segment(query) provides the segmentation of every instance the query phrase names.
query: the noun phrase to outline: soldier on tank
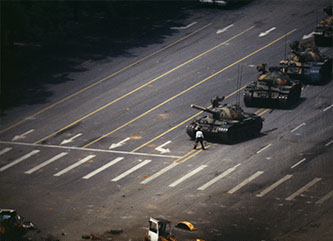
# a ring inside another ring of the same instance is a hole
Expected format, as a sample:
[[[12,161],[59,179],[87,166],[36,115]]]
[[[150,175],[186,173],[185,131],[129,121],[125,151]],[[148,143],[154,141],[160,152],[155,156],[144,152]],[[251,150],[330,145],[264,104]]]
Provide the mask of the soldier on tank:
[[[214,108],[219,106],[219,102],[224,100],[225,98],[223,95],[221,98],[217,96],[211,99],[212,107]]]

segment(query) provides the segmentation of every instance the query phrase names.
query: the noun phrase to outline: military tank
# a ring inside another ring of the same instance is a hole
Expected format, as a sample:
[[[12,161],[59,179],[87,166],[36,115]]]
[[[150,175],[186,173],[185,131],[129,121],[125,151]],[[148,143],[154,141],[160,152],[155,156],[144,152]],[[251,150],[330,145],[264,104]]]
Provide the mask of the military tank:
[[[215,107],[211,108],[207,108],[192,104],[191,107],[208,113],[208,115],[204,116],[199,116],[193,119],[191,123],[186,126],[186,131],[191,139],[195,139],[196,130],[200,127],[202,132],[204,133],[205,139],[215,141],[226,143],[232,143],[250,138],[258,135],[263,125],[263,118],[254,114],[245,112],[237,105],[223,104],[225,105],[217,104],[215,101]],[[213,104],[214,99],[210,100]]]
[[[281,71],[285,73],[290,77],[301,81],[306,84],[324,84],[331,80],[332,74],[332,58],[321,54],[319,50],[314,43],[309,42],[301,43],[299,41],[295,41],[290,44],[291,51],[287,59],[280,61],[280,67]]]
[[[317,25],[315,29],[314,36],[315,43],[319,46],[333,46],[333,21],[332,6],[329,6],[322,10],[328,15],[325,19],[321,20],[319,24]]]
[[[287,75],[280,71],[280,67],[273,67],[269,68],[269,71],[266,71],[266,64],[257,67],[257,69],[260,73],[258,79],[246,86],[243,97],[244,102],[247,107],[253,107],[257,106],[262,107],[272,107],[285,108],[291,106],[299,100],[301,92],[301,83],[297,81],[290,79]]]

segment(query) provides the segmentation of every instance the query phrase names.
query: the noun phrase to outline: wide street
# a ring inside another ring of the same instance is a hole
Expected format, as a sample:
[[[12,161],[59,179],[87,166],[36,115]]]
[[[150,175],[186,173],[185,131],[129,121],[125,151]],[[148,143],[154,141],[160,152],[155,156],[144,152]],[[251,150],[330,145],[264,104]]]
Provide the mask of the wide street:
[[[316,24],[326,16],[322,9],[333,1],[291,0],[256,0],[234,8],[219,8],[187,5],[183,6],[184,17],[179,25],[169,27],[170,31],[157,41],[152,40],[147,45],[130,49],[127,54],[82,62],[78,66],[79,71],[66,73],[71,80],[57,85],[46,85],[51,94],[45,102],[16,106],[2,114],[0,124],[0,208],[13,208],[41,229],[43,234],[48,232],[60,240],[79,241],[82,234],[101,234],[109,229],[122,228],[123,234],[113,236],[113,240],[142,240],[150,217],[162,217],[175,223],[186,220],[190,222],[198,229],[189,236],[206,240],[236,241],[277,240],[327,241],[333,238],[333,150],[333,81],[323,85],[303,85],[301,99],[295,106],[288,109],[246,108],[243,102],[243,88],[258,77],[256,66],[266,62],[268,66],[278,65],[289,51],[289,43],[295,40],[311,40]],[[234,144],[223,144],[208,142],[208,150],[193,149],[193,142],[186,133],[185,128],[195,116],[205,114],[190,107],[191,104],[209,107],[211,97],[225,96],[223,103],[238,104],[245,110],[262,116],[265,120],[259,137]],[[321,47],[320,52],[333,57],[333,48]],[[176,239],[188,234],[175,229]]]

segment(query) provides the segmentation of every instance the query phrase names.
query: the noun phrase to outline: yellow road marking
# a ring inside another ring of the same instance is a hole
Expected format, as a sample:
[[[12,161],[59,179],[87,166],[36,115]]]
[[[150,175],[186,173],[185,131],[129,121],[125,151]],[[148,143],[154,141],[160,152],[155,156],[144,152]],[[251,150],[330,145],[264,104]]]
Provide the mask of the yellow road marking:
[[[4,129],[0,131],[0,135],[1,134],[21,124],[27,120],[33,118],[50,109],[64,102],[85,91],[103,82],[108,79],[109,79],[130,68],[142,62],[148,58],[161,52],[168,48],[169,48],[182,41],[203,30],[212,24],[213,23],[210,23],[206,25],[187,35],[181,38],[176,41],[171,43],[160,49],[151,53],[136,61],[111,74],[78,91],[72,94],[41,110],[20,121],[15,124]]]
[[[197,150],[192,149],[192,150],[188,152],[184,155],[173,162],[181,162],[179,161],[186,157],[190,155],[191,154]]]
[[[261,108],[259,109],[255,112],[253,113],[256,114],[257,114],[265,109]]]
[[[271,109],[265,109],[265,110],[258,114],[258,116],[261,116],[269,111],[271,111]]]
[[[178,162],[183,163],[195,156],[203,151],[201,148],[200,150],[196,151],[192,154],[188,156],[185,158],[184,158],[180,161]]]
[[[34,144],[37,144],[61,132],[70,127],[87,118],[104,109],[113,104],[130,95],[134,93],[152,83],[173,72],[186,65],[203,56],[207,54],[237,37],[238,37],[243,34],[254,28],[254,26],[251,26],[251,27],[241,32],[225,41],[206,51],[187,61],[177,66],[161,75],[150,81],[133,90],[118,98],[101,107],[77,120],[66,126],[35,142]],[[105,134],[102,139],[106,136],[110,135],[109,134]],[[133,122],[128,122],[129,124]]]
[[[203,149],[199,150],[192,149],[192,150],[187,153],[181,157],[174,161],[175,162],[183,163],[189,159],[200,153],[202,150]]]
[[[235,65],[244,60],[250,57],[268,47],[294,32],[297,30],[293,28],[293,30],[276,39],[268,44],[253,52],[246,56],[231,64],[217,72],[195,84],[183,91],[174,96],[159,104],[149,110],[129,121],[121,126],[106,134],[83,146],[83,148],[84,148],[93,144],[108,136],[139,119],[144,116],[156,109],[171,101],[179,96],[180,96],[198,86],[202,84],[208,80],[214,77]],[[227,96],[228,97],[232,96],[240,90],[246,87],[247,86],[244,86],[238,90],[234,91],[234,92]]]

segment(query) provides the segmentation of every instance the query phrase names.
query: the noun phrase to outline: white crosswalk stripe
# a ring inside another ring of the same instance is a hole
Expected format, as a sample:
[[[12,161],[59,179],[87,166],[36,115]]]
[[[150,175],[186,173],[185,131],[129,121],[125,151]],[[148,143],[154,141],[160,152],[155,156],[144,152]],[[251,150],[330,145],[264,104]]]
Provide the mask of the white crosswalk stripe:
[[[130,174],[140,168],[146,165],[152,161],[150,160],[146,160],[142,162],[132,168],[128,170],[111,180],[111,181],[116,182]]]
[[[240,189],[244,186],[246,185],[255,179],[259,176],[265,172],[262,171],[258,171],[252,175],[248,178],[246,179],[242,182],[227,192],[227,193],[232,194]]]
[[[284,182],[291,178],[294,175],[287,175],[285,176],[279,180],[268,187],[264,190],[255,196],[259,197],[262,197],[280,185]]]
[[[69,153],[63,152],[59,154],[44,162],[29,170],[24,173],[27,174],[31,174],[36,171],[50,164],[64,156],[68,154]]]
[[[83,177],[81,178],[85,179],[88,179],[99,173],[115,164],[124,159],[123,157],[119,157],[115,159],[104,165],[97,169],[92,172],[91,172]]]
[[[178,162],[173,162],[173,163],[166,167],[162,169],[156,173],[146,179],[141,182],[141,184],[146,184],[160,176],[165,173],[179,164]]]
[[[9,147],[10,148],[4,148],[4,149],[0,151],[0,155],[2,155],[11,150],[13,149]]]
[[[203,191],[215,184],[235,171],[241,164],[238,164],[233,167],[229,168],[207,182],[201,185],[197,190],[199,191]],[[263,197],[277,188],[282,184],[293,178],[293,175],[288,174],[283,177],[264,189],[257,193],[256,197],[262,198]],[[82,179],[89,179],[123,160],[125,157],[117,157],[96,169],[83,176]],[[31,174],[68,155],[68,152],[62,152],[58,154],[30,169],[24,172],[26,174]],[[173,162],[171,163],[139,183],[142,184],[146,184],[152,181],[171,170],[180,164],[179,162]],[[173,188],[182,183],[206,168],[208,165],[201,165],[173,182],[167,186]],[[284,199],[288,201],[293,200],[300,195],[322,180],[322,178],[314,178],[314,179]],[[257,171],[249,177],[245,179],[226,193],[233,194],[257,178],[265,172],[263,171]],[[40,152],[40,150],[34,150],[28,153],[5,165],[0,168],[0,173],[18,164]],[[112,182],[116,182],[124,178],[139,169],[145,166],[151,162],[151,160],[144,160],[111,180]],[[52,176],[60,176],[87,162],[97,155],[89,155],[58,172]],[[333,197],[333,192],[332,190],[318,200],[315,204],[320,205]],[[0,150],[0,156],[14,149],[10,147],[7,147]],[[301,163],[306,159],[303,159],[290,168],[292,168]]]
[[[214,178],[205,184],[198,188],[198,190],[202,191],[204,190],[218,181],[231,173],[239,166],[241,165],[239,164],[235,166],[231,168],[230,168]]]
[[[312,186],[314,185],[322,179],[323,178],[316,178],[314,179],[310,182],[298,190],[294,193],[287,197],[285,200],[290,201],[297,197],[299,195],[307,190]]]
[[[33,150],[33,151],[23,156],[8,164],[0,168],[0,172],[1,172],[17,164],[18,164],[23,161],[36,154],[40,152],[39,150]]]
[[[206,167],[208,166],[206,165],[201,165],[201,166],[192,171],[179,179],[169,185],[169,187],[174,187],[181,183],[189,178],[202,170]]]
[[[86,162],[95,157],[95,155],[90,155],[86,157],[75,163],[64,169],[60,171],[53,175],[56,176],[60,176],[79,166]]]
[[[318,205],[322,205],[321,204],[326,201],[332,197],[333,197],[333,191],[330,192],[323,197],[315,203]]]

